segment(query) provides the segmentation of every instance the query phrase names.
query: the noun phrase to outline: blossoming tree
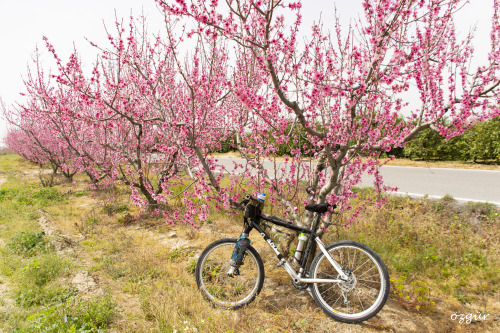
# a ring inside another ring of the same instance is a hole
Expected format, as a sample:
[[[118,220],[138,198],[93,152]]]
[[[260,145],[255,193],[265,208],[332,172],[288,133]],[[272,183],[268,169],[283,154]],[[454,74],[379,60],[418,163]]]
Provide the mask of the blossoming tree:
[[[424,129],[432,129],[449,138],[461,134],[474,124],[497,116],[500,81],[500,45],[499,0],[492,1],[491,47],[487,63],[474,69],[469,65],[474,54],[472,33],[458,40],[453,16],[467,1],[459,0],[363,0],[364,16],[345,29],[341,27],[338,17],[333,21],[332,33],[325,33],[322,24],[314,25],[305,42],[301,43],[301,3],[281,0],[174,1],[156,0],[165,13],[166,34],[151,37],[145,30],[137,29],[133,19],[128,27],[117,22],[115,34],[108,33],[109,47],[100,49],[100,56],[88,75],[82,68],[82,61],[76,51],[65,65],[47,40],[47,47],[56,59],[57,73],[45,81],[43,71],[27,82],[29,100],[22,108],[23,124],[36,124],[33,129],[50,128],[57,145],[72,153],[72,163],[90,175],[93,181],[122,182],[131,187],[134,199],[139,205],[155,208],[181,195],[185,211],[175,209],[167,214],[168,221],[205,219],[209,206],[197,200],[215,200],[216,208],[235,206],[245,189],[266,190],[271,208],[284,207],[283,213],[299,224],[309,226],[313,216],[307,211],[301,220],[302,204],[330,202],[350,210],[349,200],[357,195],[351,189],[360,182],[363,171],[373,174],[378,192],[389,190],[382,183],[380,154],[395,147],[402,147]],[[245,159],[244,163],[235,162],[233,169],[224,167],[211,153],[227,138]],[[282,163],[272,155],[296,137],[300,141]],[[183,55],[179,46],[191,39],[191,51]],[[186,20],[194,22],[194,28],[179,29]],[[411,94],[419,99],[418,105],[406,101]],[[229,182],[225,183],[224,175],[229,175]],[[354,211],[350,221],[360,212]],[[384,199],[378,195],[377,204]]]
[[[500,45],[499,0],[493,1],[492,12],[491,48],[487,63],[476,68],[468,66],[474,54],[472,33],[458,40],[453,16],[468,1],[456,0],[363,0],[364,16],[343,30],[337,16],[330,28],[334,33],[325,33],[322,24],[315,25],[305,43],[300,43],[301,2],[277,0],[231,0],[223,1],[179,0],[173,1],[157,0],[166,13],[193,20],[197,24],[192,32],[207,35],[218,41],[222,36],[238,48],[238,69],[250,73],[259,73],[252,82],[246,82],[241,72],[234,83],[235,91],[243,105],[235,119],[245,119],[248,123],[236,133],[242,138],[264,132],[274,135],[279,143],[284,143],[291,138],[285,129],[291,123],[304,129],[317,162],[307,168],[299,151],[288,160],[284,172],[271,174],[263,169],[263,160],[277,148],[258,140],[240,140],[239,149],[249,162],[262,176],[258,181],[271,191],[273,196],[287,207],[287,211],[297,223],[310,224],[311,214],[307,212],[301,223],[289,187],[281,185],[307,180],[308,202],[337,203],[349,209],[349,199],[353,197],[352,187],[359,183],[362,172],[367,171],[375,176],[375,189],[385,190],[379,170],[381,152],[403,146],[424,129],[430,128],[449,138],[461,134],[473,124],[499,115],[498,102],[500,87]],[[419,97],[419,106],[406,102],[410,93]]]

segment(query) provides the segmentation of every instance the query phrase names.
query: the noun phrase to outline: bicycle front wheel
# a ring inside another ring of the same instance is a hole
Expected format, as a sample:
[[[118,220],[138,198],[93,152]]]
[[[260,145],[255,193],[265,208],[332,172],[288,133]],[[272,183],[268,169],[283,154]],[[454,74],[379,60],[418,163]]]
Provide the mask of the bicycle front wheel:
[[[231,277],[226,274],[232,268],[229,264],[237,239],[222,239],[211,244],[203,251],[198,260],[196,268],[196,281],[199,289],[204,296],[212,303],[217,306],[232,309],[236,309],[252,302],[261,290],[264,282],[264,268],[261,257],[252,246],[249,246],[245,252],[243,263],[239,268],[239,275]]]
[[[326,314],[339,321],[351,323],[364,321],[376,315],[386,303],[390,288],[388,271],[382,260],[372,249],[365,245],[354,241],[341,241],[326,246],[328,252],[340,265],[344,273],[348,276],[348,280],[340,283],[313,283],[311,289],[314,300]],[[339,274],[321,251],[315,258],[311,265],[310,276],[315,279],[340,279]]]

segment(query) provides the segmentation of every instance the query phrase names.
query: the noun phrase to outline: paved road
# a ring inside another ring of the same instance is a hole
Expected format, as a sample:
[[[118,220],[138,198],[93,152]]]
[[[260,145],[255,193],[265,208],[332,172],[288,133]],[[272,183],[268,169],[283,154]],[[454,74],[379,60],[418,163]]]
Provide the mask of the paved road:
[[[456,200],[463,201],[471,201],[490,202],[500,206],[500,171],[476,170],[439,168],[399,167],[393,166],[385,166],[380,169],[386,185],[398,187],[398,194],[407,194],[413,196],[422,196],[426,194],[433,198],[440,198],[447,194],[453,196]],[[363,185],[368,185],[374,180],[367,175],[363,175]]]
[[[440,198],[447,194],[453,196],[456,200],[463,201],[467,201],[490,202],[500,206],[500,171],[475,170],[440,168],[401,167],[393,166],[384,166],[381,169],[385,184],[394,187],[398,187],[397,194],[419,197],[427,195],[431,198]],[[220,162],[231,171],[234,162],[245,164],[245,161],[241,159],[220,159]],[[373,177],[364,173],[362,178],[362,182],[361,186],[371,186],[373,183]],[[272,163],[264,163],[265,167],[273,174]]]

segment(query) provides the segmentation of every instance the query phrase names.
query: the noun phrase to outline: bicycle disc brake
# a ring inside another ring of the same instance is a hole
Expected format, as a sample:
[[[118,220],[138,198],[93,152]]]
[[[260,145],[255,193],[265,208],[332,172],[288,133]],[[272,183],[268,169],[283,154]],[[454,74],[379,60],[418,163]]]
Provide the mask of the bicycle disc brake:
[[[343,269],[342,269],[344,273],[348,278],[348,279],[338,284],[343,294],[350,291],[354,289],[357,283],[357,279],[352,271],[346,268],[345,268]],[[340,276],[336,277],[340,279]]]

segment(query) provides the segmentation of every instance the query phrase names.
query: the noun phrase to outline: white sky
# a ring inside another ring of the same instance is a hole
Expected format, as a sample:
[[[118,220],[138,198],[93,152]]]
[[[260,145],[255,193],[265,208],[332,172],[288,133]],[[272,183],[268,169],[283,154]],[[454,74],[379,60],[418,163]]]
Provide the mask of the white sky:
[[[118,18],[128,18],[131,12],[137,17],[143,12],[148,17],[149,31],[156,32],[162,28],[162,17],[156,7],[154,0],[88,0],[84,1],[68,0],[0,0],[0,97],[7,107],[19,99],[19,93],[24,91],[22,76],[25,72],[37,45],[43,51],[45,47],[42,37],[47,36],[63,61],[67,60],[74,45],[88,65],[93,62],[96,54],[85,38],[102,45],[106,44],[106,36],[103,25],[103,21],[112,29],[116,11]],[[489,46],[489,30],[491,22],[493,0],[471,0],[472,4],[466,7],[457,17],[457,28],[465,34],[471,26],[477,24],[478,28],[476,36],[476,51],[480,58],[484,59]],[[321,14],[326,29],[331,21],[335,1],[344,24],[348,24],[349,18],[355,17],[362,11],[361,0],[303,0],[303,27],[308,28]],[[6,131],[5,120],[0,118],[0,147]],[[45,53],[44,63],[47,68],[53,64],[53,59]]]

